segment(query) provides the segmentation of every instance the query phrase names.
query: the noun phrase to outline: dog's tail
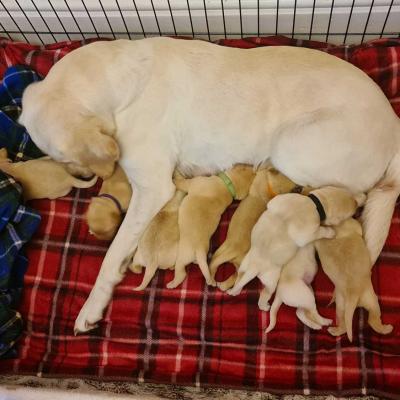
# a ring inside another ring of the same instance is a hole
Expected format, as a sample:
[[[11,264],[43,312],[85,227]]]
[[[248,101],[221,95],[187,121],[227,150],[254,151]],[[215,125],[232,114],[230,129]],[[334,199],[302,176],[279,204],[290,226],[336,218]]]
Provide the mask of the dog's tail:
[[[96,182],[98,177],[96,176],[93,177],[93,178],[89,180],[85,180],[79,179],[74,177],[73,186],[76,188],[88,188],[93,186]]]
[[[352,342],[353,336],[352,326],[353,318],[354,313],[357,306],[358,305],[359,297],[358,293],[353,293],[349,290],[346,297],[345,306],[345,310],[344,314],[346,331],[349,341]]]
[[[361,218],[363,226],[364,237],[370,253],[372,265],[375,263],[383,247],[390,228],[390,224],[396,202],[400,192],[400,150],[391,161],[384,177],[368,194],[363,213]]]
[[[276,324],[277,314],[278,311],[282,303],[282,302],[281,298],[277,295],[276,295],[274,300],[271,306],[269,316],[269,324],[266,330],[266,333],[268,333],[273,330]]]
[[[230,243],[227,239],[216,251],[213,256],[210,263],[210,268],[211,278],[215,278],[218,267],[224,263],[231,261],[237,256],[236,250],[235,246]]]

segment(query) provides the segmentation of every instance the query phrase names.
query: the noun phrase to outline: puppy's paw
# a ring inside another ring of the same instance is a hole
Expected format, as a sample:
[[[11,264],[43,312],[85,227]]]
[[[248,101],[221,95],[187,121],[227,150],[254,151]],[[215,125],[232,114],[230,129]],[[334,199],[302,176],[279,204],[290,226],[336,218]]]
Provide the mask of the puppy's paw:
[[[141,265],[137,265],[131,264],[129,266],[129,270],[134,273],[136,274],[140,274],[142,271],[143,267]]]
[[[393,326],[389,324],[381,324],[379,327],[375,326],[372,328],[378,333],[384,335],[386,335],[392,332],[393,330]]]
[[[265,301],[261,299],[259,299],[258,304],[259,309],[262,311],[269,311],[270,309],[270,305],[268,301]],[[269,332],[268,330],[267,332]],[[272,331],[272,328],[271,329]]]
[[[215,279],[211,277],[210,279],[206,280],[207,285],[214,287],[217,287],[217,283]]]
[[[338,326],[336,327],[330,327],[328,328],[328,332],[333,336],[340,336],[346,333],[346,329]]]
[[[233,287],[233,288],[230,289],[226,291],[226,293],[232,296],[236,296],[240,294],[241,290],[239,289],[237,289]]]
[[[226,281],[220,282],[216,282],[216,284],[219,289],[224,292],[232,288],[233,285],[227,280]]]
[[[320,325],[325,326],[329,326],[331,325],[333,321],[330,319],[324,318],[320,316],[319,320],[317,321]]]
[[[168,282],[166,286],[169,289],[173,289],[177,287],[184,281],[185,277],[185,275],[183,278],[179,278],[175,277],[172,281]]]

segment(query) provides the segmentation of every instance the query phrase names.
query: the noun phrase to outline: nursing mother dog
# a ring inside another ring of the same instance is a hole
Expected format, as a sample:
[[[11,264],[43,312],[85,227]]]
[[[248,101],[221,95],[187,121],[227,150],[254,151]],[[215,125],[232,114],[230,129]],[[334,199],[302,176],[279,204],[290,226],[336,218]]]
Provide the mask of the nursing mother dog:
[[[125,218],[104,260],[95,284],[75,323],[75,333],[88,331],[96,326],[110,300],[114,288],[122,279],[141,235],[151,220],[175,193],[172,177],[175,166],[187,176],[216,173],[239,163],[258,165],[268,161],[297,184],[314,187],[333,185],[345,187],[355,193],[369,191],[363,218],[366,240],[374,263],[386,238],[396,198],[400,191],[400,123],[383,93],[373,81],[357,68],[335,57],[316,50],[290,47],[272,47],[247,50],[228,48],[201,41],[189,41],[166,38],[150,38],[136,41],[121,40],[93,43],[73,51],[56,64],[43,81],[29,86],[23,95],[23,111],[19,121],[26,127],[37,145],[57,161],[69,163],[85,172],[89,170],[102,177],[109,177],[118,158],[130,181],[134,194]]]

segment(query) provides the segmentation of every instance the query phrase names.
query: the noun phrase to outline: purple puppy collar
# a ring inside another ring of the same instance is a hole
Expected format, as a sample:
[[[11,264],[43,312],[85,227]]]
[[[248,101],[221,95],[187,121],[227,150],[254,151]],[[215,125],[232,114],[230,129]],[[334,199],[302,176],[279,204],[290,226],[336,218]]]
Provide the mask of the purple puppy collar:
[[[121,215],[124,215],[125,213],[119,201],[115,197],[111,195],[106,193],[102,193],[95,197],[97,197],[101,198],[101,197],[110,199],[115,205],[119,211]]]

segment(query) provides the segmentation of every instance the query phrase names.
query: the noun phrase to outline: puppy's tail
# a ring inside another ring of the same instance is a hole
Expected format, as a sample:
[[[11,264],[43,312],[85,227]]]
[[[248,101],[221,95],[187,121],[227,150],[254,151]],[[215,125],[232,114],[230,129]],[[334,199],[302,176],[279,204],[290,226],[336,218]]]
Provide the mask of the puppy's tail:
[[[365,240],[370,253],[372,265],[375,263],[383,247],[389,231],[391,220],[396,202],[400,192],[400,150],[391,161],[384,177],[368,194],[363,213],[361,218],[362,222]]]
[[[227,239],[216,251],[213,256],[210,263],[210,269],[211,277],[215,279],[215,277],[218,267],[224,263],[231,261],[237,256],[235,246],[231,244]]]
[[[87,181],[85,180],[79,179],[74,177],[73,186],[76,188],[88,188],[93,186],[96,182],[98,177],[96,176],[93,177],[93,178]]]
[[[352,342],[353,336],[352,328],[353,316],[356,308],[358,304],[359,298],[358,294],[350,293],[348,293],[346,302],[345,303],[345,311],[344,315],[345,319],[345,323],[346,331],[349,341]]]

